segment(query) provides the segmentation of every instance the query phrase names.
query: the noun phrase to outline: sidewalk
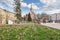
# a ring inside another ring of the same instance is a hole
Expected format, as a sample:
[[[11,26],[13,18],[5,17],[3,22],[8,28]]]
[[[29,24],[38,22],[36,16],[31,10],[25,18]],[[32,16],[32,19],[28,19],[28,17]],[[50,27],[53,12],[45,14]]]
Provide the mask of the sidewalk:
[[[60,30],[60,23],[40,23],[43,25],[50,27],[55,28]]]

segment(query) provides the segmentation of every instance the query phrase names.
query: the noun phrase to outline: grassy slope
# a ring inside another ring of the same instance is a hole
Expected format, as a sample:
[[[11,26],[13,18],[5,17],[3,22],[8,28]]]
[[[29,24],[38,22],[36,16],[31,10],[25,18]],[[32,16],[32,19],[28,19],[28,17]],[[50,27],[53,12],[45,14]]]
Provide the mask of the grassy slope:
[[[32,25],[34,24],[27,24],[25,25],[5,25],[0,27],[0,40],[22,40],[20,39],[25,40],[60,40],[60,30],[55,29],[46,27],[41,25],[36,24]]]

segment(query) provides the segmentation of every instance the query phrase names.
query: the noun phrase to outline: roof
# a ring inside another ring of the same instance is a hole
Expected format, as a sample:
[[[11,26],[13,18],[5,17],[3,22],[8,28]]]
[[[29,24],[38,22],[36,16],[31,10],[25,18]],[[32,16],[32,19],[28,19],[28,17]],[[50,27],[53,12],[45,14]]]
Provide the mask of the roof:
[[[1,8],[0,9],[0,10],[5,11],[12,13],[13,13],[15,12],[11,12],[5,9]]]

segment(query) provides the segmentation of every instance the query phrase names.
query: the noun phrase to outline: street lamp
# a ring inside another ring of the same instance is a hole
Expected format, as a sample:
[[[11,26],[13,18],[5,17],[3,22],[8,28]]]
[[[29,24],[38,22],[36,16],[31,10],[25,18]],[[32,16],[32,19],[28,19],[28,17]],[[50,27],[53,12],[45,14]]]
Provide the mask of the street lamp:
[[[57,21],[57,13],[56,15],[56,23]]]

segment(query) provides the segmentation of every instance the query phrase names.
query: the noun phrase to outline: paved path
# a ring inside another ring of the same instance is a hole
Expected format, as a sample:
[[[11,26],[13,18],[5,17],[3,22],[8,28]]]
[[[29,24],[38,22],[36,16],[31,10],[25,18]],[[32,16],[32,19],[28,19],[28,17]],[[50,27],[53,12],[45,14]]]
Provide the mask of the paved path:
[[[58,29],[60,30],[60,23],[40,23],[43,25],[47,26]]]

